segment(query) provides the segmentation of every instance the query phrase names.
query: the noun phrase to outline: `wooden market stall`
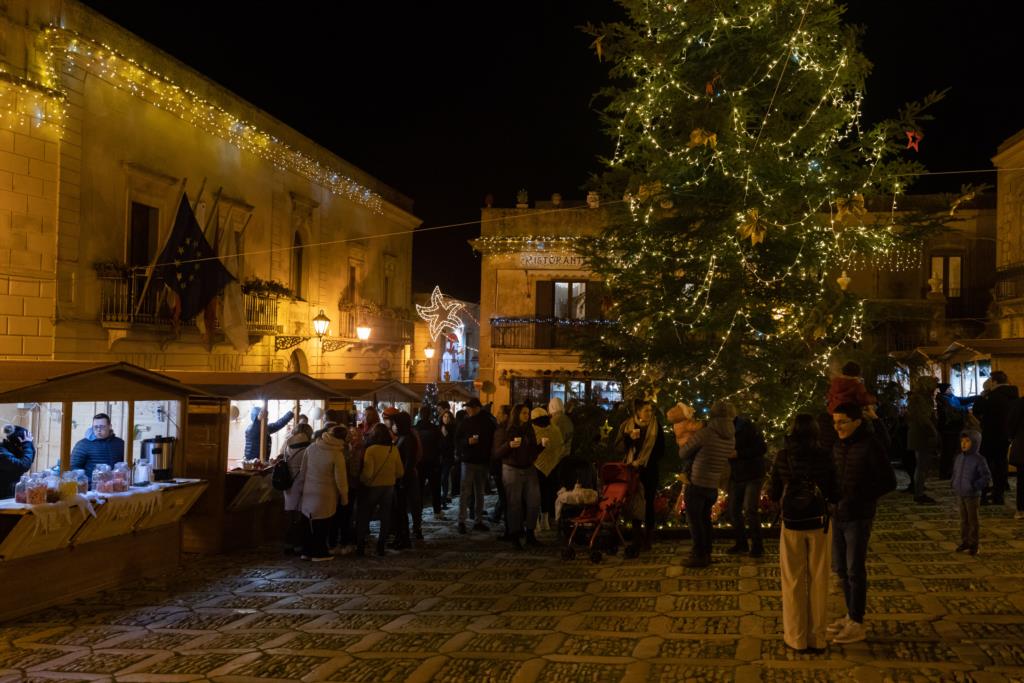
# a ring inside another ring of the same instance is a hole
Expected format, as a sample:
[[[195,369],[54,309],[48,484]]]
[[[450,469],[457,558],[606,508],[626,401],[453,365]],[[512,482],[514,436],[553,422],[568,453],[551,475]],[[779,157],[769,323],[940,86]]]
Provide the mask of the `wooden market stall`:
[[[410,387],[395,380],[330,379],[326,379],[322,382],[330,387],[337,396],[349,397],[349,401],[342,405],[332,405],[336,407],[358,411],[370,404],[379,408],[383,403],[405,409],[411,414],[422,400],[423,393],[418,393]]]
[[[172,571],[179,561],[181,546],[180,520],[202,494],[207,484],[203,480],[182,478],[181,458],[173,461],[172,478],[116,492],[80,494],[55,502],[32,505],[9,499],[0,502],[0,585],[4,586],[4,598],[0,603],[0,618],[7,618],[151,575]],[[5,409],[4,419],[40,431],[36,436],[37,456],[34,469],[68,471],[73,443],[82,433],[75,417],[108,411],[114,416],[111,406],[119,407],[118,423],[123,429],[126,462],[131,465],[140,438],[151,425],[141,409],[143,404],[157,404],[152,413],[164,416],[160,423],[170,435],[174,415],[187,415],[191,398],[203,396],[203,392],[166,376],[125,363],[105,364],[100,363],[0,361],[0,405]],[[177,453],[188,452],[187,430],[177,436]]]
[[[324,406],[319,404],[340,400],[338,391],[303,373],[169,371],[168,375],[219,398],[190,404],[188,427],[191,447],[185,455],[183,469],[185,476],[201,478],[210,482],[209,491],[185,519],[183,525],[183,544],[186,551],[213,553],[253,546],[282,539],[286,521],[281,494],[272,488],[270,461],[275,453],[261,452],[253,470],[241,467],[241,451],[245,444],[238,436],[250,420],[246,408],[250,404],[263,408],[263,418],[260,422],[260,435],[266,434],[267,424],[278,416],[268,416],[271,401],[283,402],[298,416],[301,405],[316,402],[321,414]]]

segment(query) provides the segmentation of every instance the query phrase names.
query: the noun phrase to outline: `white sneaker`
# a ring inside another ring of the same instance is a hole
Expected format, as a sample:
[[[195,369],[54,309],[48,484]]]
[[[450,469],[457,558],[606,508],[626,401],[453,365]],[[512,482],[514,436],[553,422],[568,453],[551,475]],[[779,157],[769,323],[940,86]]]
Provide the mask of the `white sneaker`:
[[[826,627],[827,631],[834,634],[840,632],[850,623],[852,623],[848,615],[845,615]]]
[[[844,644],[864,641],[866,638],[866,629],[862,624],[851,621],[835,636],[832,642],[838,644]]]

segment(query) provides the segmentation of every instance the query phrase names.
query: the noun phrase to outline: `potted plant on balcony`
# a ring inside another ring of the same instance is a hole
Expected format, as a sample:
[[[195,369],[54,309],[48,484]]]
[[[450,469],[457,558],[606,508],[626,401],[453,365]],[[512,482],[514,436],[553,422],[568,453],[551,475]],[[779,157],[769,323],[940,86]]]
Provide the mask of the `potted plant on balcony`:
[[[294,292],[287,286],[273,279],[266,280],[256,277],[249,277],[241,286],[243,293],[266,298],[286,298],[295,299]]]
[[[109,260],[102,260],[94,261],[92,265],[99,278],[110,279],[127,279],[132,269],[125,263],[115,260]]]

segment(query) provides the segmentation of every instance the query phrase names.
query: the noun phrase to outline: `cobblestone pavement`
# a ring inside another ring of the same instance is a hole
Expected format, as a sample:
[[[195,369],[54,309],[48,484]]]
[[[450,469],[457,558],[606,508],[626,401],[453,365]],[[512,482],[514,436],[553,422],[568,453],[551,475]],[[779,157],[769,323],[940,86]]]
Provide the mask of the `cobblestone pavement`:
[[[761,561],[725,555],[726,541],[716,542],[714,566],[696,571],[681,567],[689,541],[664,541],[636,561],[613,556],[596,566],[584,558],[563,562],[554,547],[518,553],[494,540],[494,533],[457,536],[452,522],[426,521],[427,540],[416,549],[382,558],[339,557],[333,563],[311,564],[266,551],[211,558],[192,558],[172,577],[106,593],[0,625],[0,680],[243,681],[299,680],[353,682],[592,683],[706,681],[856,681],[861,682],[1024,681],[1024,522],[1014,522],[1010,508],[983,508],[982,553],[974,558],[953,552],[959,531],[951,498],[938,492],[939,506],[916,507],[907,495],[892,494],[883,501],[871,543],[868,642],[830,648],[826,655],[810,656],[789,652],[782,642],[777,543]],[[831,611],[842,614],[841,597],[832,595]]]

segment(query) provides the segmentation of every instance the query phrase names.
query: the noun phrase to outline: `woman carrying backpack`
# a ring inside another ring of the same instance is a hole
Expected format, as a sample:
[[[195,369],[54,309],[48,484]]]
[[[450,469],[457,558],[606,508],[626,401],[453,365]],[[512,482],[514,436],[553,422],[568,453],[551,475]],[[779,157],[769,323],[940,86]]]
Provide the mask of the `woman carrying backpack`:
[[[830,452],[819,446],[819,430],[815,418],[808,414],[796,415],[792,431],[786,438],[786,447],[777,454],[771,476],[770,499],[781,504],[783,526],[780,539],[780,553],[784,639],[786,645],[797,651],[817,654],[823,652],[826,644],[828,582],[831,559],[831,531],[829,521],[829,506],[838,503],[840,492],[837,471]]]

